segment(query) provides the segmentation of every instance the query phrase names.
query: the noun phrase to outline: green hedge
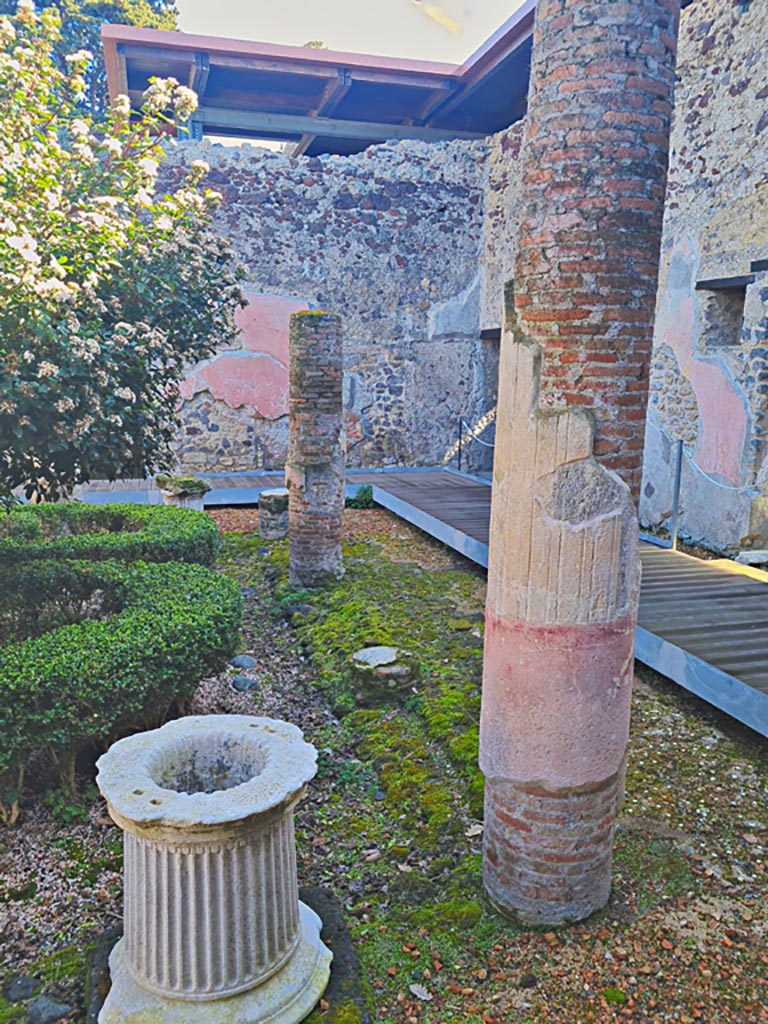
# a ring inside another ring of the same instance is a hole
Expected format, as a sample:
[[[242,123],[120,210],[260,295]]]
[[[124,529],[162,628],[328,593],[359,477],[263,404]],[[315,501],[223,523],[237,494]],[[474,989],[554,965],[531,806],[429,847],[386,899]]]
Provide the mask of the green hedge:
[[[119,504],[99,506],[71,503],[20,506],[8,515],[0,515],[0,563],[17,563],[23,561],[46,559],[72,559],[164,562],[181,561],[212,565],[219,549],[219,535],[215,523],[204,513],[180,507]]]
[[[103,562],[93,565],[46,562],[6,569],[4,582],[16,586],[20,601],[37,576],[44,586],[67,588],[80,600],[91,598],[114,611],[106,617],[70,624],[0,649],[0,721],[3,725],[0,747],[0,816],[11,818],[18,795],[20,774],[33,751],[47,751],[64,783],[74,784],[74,756],[87,743],[105,744],[124,729],[159,724],[171,705],[187,697],[202,677],[220,668],[234,651],[242,612],[242,596],[234,582],[200,565]]]

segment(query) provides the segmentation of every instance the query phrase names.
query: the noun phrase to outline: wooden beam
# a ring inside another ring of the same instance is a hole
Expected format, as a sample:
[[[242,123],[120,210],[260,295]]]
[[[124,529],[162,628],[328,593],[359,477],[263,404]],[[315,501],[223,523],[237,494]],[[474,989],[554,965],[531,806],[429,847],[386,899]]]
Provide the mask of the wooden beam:
[[[201,52],[194,54],[194,60],[190,69],[189,82],[189,86],[197,95],[200,103],[202,103],[210,71],[210,64],[208,54]]]
[[[454,139],[477,140],[486,136],[482,133],[444,129],[438,129],[338,119],[289,115],[272,115],[254,111],[219,109],[203,106],[197,112],[207,129],[231,129],[249,132],[261,137],[278,136],[294,136],[299,138],[305,134],[342,139],[351,139],[378,142],[390,140],[414,139],[425,141],[442,141]]]
[[[335,79],[328,82],[318,105],[309,115],[313,117],[326,116],[332,114],[351,87],[352,77],[349,69],[339,69]],[[317,134],[305,133],[297,145],[292,155],[297,156],[303,155],[315,139]]]
[[[293,58],[282,58],[225,54],[209,52],[210,68],[259,72],[274,72],[327,79],[330,71],[334,70],[333,66],[301,62]],[[390,85],[398,85],[432,90],[438,88],[449,90],[454,86],[455,77],[416,71],[392,71],[356,67],[349,69],[354,81],[378,82]],[[120,43],[128,60],[157,63],[161,68],[180,55],[164,47],[142,44]]]
[[[698,281],[695,286],[695,290],[718,290],[741,289],[754,282],[754,274],[747,275],[705,280]]]
[[[452,113],[459,104],[469,99],[483,84],[487,75],[504,60],[511,55],[533,36],[535,8],[535,0],[528,0],[510,18],[463,66],[459,81],[459,88],[441,104],[435,104],[428,116],[433,120],[437,117],[444,118]]]
[[[427,123],[436,109],[446,103],[451,95],[456,95],[461,88],[458,82],[453,82],[449,95],[442,89],[433,91],[426,99],[415,115],[414,122],[419,125],[423,125]]]
[[[117,60],[115,69],[117,81],[117,85],[116,94],[128,95],[127,63],[124,44],[118,44],[116,51]]]

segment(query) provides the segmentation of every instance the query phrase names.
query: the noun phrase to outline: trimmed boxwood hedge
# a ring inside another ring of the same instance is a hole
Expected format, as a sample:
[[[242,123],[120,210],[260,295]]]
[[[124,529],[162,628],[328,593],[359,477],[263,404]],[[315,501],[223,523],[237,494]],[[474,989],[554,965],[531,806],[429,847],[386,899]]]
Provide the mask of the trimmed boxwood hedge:
[[[20,506],[6,516],[0,514],[0,564],[43,559],[86,559],[92,561],[112,560],[160,562],[183,561],[212,565],[219,550],[219,535],[215,523],[204,513],[180,507],[121,504],[98,506],[72,502],[68,503]]]
[[[3,725],[0,747],[0,815],[12,819],[24,768],[33,751],[47,751],[65,784],[74,785],[74,758],[79,748],[88,743],[105,744],[122,731],[160,723],[172,704],[187,697],[201,678],[222,666],[234,651],[242,612],[242,596],[236,583],[200,565],[128,563],[107,561],[95,564],[46,562],[4,568],[0,585],[8,585],[22,602],[37,577],[38,585],[66,590],[81,600],[91,598],[101,606],[115,609],[105,617],[66,625],[0,649],[0,721]]]

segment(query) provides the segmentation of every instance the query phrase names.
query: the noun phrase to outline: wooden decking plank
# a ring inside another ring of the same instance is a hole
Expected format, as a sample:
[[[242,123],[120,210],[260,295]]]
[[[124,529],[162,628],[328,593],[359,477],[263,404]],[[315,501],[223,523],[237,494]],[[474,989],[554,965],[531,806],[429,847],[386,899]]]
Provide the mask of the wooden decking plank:
[[[708,620],[714,628],[732,622],[740,622],[747,618],[751,621],[755,615],[760,616],[760,620],[764,619],[766,611],[765,602],[743,598],[731,603],[724,599],[712,600],[694,607],[683,602],[670,601],[649,603],[645,601],[640,605],[639,616],[643,621],[654,621],[662,625],[666,622],[671,625],[673,620],[698,624]]]

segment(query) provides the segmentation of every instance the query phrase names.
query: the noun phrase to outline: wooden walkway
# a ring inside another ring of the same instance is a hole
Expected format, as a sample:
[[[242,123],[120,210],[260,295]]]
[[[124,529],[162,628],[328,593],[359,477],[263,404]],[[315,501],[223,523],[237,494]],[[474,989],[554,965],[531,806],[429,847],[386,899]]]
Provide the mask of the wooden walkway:
[[[768,575],[725,559],[704,561],[644,542],[641,547],[643,571],[636,653],[638,659],[756,731],[768,737]],[[376,502],[481,565],[487,568],[491,489],[487,481],[443,469],[348,471],[347,491],[351,496],[362,484],[371,484]],[[282,474],[242,474],[211,474],[206,477],[214,488],[206,497],[206,506],[256,503],[261,489],[282,485]],[[149,483],[125,481],[101,489],[94,484],[83,493],[83,500],[97,502],[126,500],[161,501]]]

